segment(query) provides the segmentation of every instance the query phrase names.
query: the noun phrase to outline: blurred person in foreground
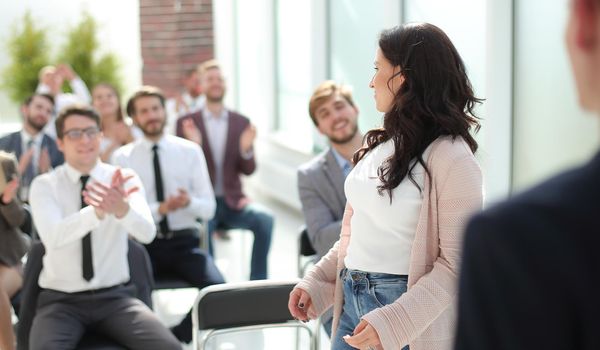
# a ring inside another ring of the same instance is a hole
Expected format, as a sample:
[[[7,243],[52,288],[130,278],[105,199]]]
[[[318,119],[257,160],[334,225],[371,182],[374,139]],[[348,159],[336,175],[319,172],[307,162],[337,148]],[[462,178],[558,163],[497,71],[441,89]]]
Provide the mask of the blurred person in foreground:
[[[589,162],[552,178],[478,215],[469,223],[465,238],[464,253],[460,279],[458,328],[455,350],[491,350],[570,349],[585,350],[600,349],[599,317],[600,313],[600,293],[598,249],[600,245],[600,231],[598,223],[600,212],[600,154],[596,154]],[[565,40],[576,83],[580,105],[586,110],[600,114],[600,0],[571,0]]]

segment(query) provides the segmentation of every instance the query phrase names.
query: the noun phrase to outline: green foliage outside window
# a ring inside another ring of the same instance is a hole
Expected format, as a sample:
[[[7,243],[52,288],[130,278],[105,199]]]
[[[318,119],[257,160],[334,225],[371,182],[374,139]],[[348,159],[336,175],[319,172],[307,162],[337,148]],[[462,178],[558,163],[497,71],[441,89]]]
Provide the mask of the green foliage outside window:
[[[91,15],[84,13],[81,22],[74,27],[70,29],[67,35],[67,41],[60,51],[57,62],[69,63],[74,70],[86,83],[90,89],[97,84],[102,82],[109,83],[114,86],[120,92],[122,92],[122,85],[119,73],[120,65],[116,56],[112,53],[98,54],[99,47],[99,42],[97,37],[98,25]]]
[[[45,29],[36,26],[32,18],[30,13],[26,13],[23,18],[20,27],[15,25],[7,44],[8,53],[11,60],[10,64],[1,72],[2,87],[7,90],[9,97],[15,102],[20,103],[35,90],[38,84],[38,74],[41,68],[49,64],[49,55]]]
[[[38,73],[45,65],[64,63],[69,64],[90,89],[99,82],[106,82],[112,84],[121,92],[122,86],[120,75],[120,64],[118,58],[112,53],[99,54],[100,45],[97,37],[98,25],[92,16],[87,13],[83,13],[81,22],[68,30],[65,43],[59,48],[52,48],[57,54],[56,59],[52,60],[46,34],[47,30],[37,25],[30,13],[26,13],[20,22],[14,28],[8,41],[7,48],[11,63],[1,71],[1,87],[7,91],[9,96],[14,102],[19,103],[34,92],[38,84]],[[68,81],[62,89],[69,91]]]

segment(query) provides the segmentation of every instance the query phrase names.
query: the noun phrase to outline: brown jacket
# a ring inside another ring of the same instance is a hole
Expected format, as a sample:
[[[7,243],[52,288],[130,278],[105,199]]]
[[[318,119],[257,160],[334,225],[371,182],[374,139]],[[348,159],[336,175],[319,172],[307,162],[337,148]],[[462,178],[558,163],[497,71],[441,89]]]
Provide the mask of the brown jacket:
[[[242,133],[249,124],[249,119],[233,111],[228,111],[229,115],[227,138],[226,144],[225,157],[223,165],[224,187],[224,192],[225,201],[230,208],[240,210],[250,201],[242,191],[241,174],[248,175],[252,174],[256,170],[256,165],[254,156],[248,159],[244,159],[240,154],[239,145],[240,137]],[[187,119],[192,119],[201,132],[202,140],[208,140],[211,135],[207,135],[202,114],[202,110],[180,118],[177,122],[176,133],[178,137],[183,137],[183,122]],[[209,142],[202,142],[202,147],[207,163],[209,173],[213,187],[215,186],[215,164],[210,147]]]

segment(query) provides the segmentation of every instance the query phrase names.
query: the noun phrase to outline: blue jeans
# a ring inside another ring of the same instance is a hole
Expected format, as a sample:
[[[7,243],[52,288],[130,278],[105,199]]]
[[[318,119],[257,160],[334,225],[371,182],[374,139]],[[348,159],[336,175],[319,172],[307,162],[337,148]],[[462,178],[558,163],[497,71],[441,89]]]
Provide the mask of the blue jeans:
[[[267,209],[257,204],[253,203],[249,204],[240,210],[235,210],[228,207],[223,197],[216,197],[217,206],[214,218],[208,224],[208,233],[209,253],[214,256],[212,238],[212,234],[217,227],[222,226],[228,229],[247,229],[253,232],[254,238],[251,261],[251,266],[250,279],[254,280],[267,279],[267,259],[270,247],[273,228],[273,217]]]
[[[340,273],[340,277],[343,284],[344,298],[343,310],[339,322],[335,337],[332,342],[332,350],[350,350],[355,349],[344,341],[342,337],[346,335],[352,335],[361,318],[366,314],[375,309],[394,302],[407,290],[407,276],[396,275],[381,273],[371,273],[355,270],[343,269]],[[407,346],[401,350],[409,350]]]

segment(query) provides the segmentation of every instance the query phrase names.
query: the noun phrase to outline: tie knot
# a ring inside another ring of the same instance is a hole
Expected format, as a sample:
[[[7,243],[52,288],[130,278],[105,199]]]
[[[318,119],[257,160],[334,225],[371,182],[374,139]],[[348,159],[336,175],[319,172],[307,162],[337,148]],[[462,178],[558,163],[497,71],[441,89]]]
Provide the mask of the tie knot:
[[[158,145],[156,144],[155,143],[152,147],[153,152],[154,152],[156,153],[158,149]]]
[[[82,184],[82,188],[86,186],[86,184],[88,181],[90,177],[89,175],[82,175],[80,178],[80,180]]]
[[[27,143],[27,148],[29,148],[33,146],[34,144],[34,143],[33,139],[30,139]]]

